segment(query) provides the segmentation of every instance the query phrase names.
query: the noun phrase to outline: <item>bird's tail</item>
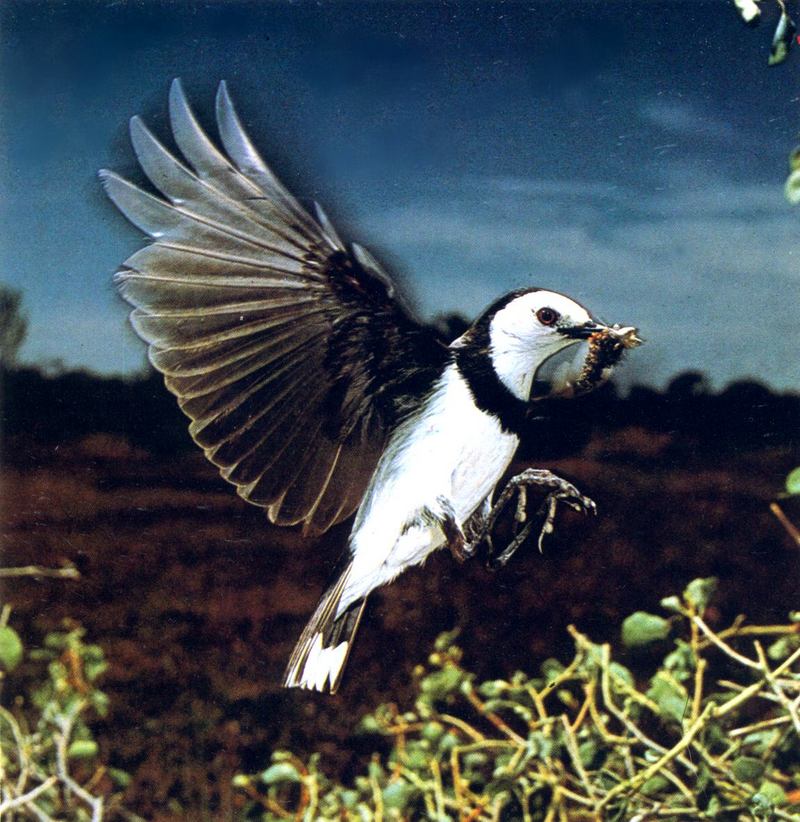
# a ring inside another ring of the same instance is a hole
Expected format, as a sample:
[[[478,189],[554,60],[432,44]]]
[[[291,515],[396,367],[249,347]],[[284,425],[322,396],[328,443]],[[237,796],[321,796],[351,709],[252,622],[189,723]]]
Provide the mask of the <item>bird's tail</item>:
[[[337,691],[366,602],[366,597],[359,599],[337,616],[338,607],[350,572],[350,564],[322,597],[315,611],[303,631],[293,651],[284,674],[283,686],[289,688],[296,687],[320,691],[328,690],[332,694]]]

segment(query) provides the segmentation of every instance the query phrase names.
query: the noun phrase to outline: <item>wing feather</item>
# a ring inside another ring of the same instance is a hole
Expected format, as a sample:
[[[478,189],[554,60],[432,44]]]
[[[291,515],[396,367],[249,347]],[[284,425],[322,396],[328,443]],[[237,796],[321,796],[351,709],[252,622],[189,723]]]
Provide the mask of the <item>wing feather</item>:
[[[320,533],[350,515],[360,501],[388,434],[413,393],[421,393],[439,372],[447,354],[430,333],[415,322],[396,299],[394,283],[369,252],[357,245],[348,252],[333,225],[317,205],[315,218],[306,212],[260,157],[243,128],[223,82],[215,100],[220,147],[206,133],[191,110],[179,80],[175,80],[169,94],[170,124],[178,154],[168,149],[136,116],[130,122],[131,141],[140,166],[158,194],[150,193],[108,170],[101,172],[102,185],[119,210],[154,241],[128,258],[114,277],[121,294],[133,307],[131,325],[149,345],[149,358],[190,420],[190,435],[244,498],[265,508],[272,521]]]
[[[274,355],[268,359],[269,355],[263,342],[250,336],[229,340],[223,343],[193,348],[181,347],[154,351],[152,359],[155,366],[166,376],[177,377],[198,375],[224,368],[256,354],[260,354],[265,365],[273,362],[280,356],[291,353],[296,347],[312,338],[323,337],[327,329],[324,323],[317,324],[307,323],[299,328],[295,322],[285,322],[280,325],[273,326],[270,346],[276,349]]]
[[[258,504],[268,504],[273,501],[278,490],[289,486],[296,475],[299,457],[307,447],[316,447],[315,438],[325,421],[310,417],[311,425],[298,427],[292,415],[305,412],[309,397],[303,388],[288,391],[265,418],[259,432],[262,436],[258,444],[225,473],[225,477],[243,485],[250,485],[253,492],[257,483],[262,482],[261,494],[252,498]],[[272,473],[271,469],[279,461],[284,461],[286,470]],[[317,389],[317,398],[324,392]],[[275,489],[267,494],[267,488]]]
[[[201,180],[166,149],[146,127],[137,115],[130,122],[131,141],[141,168],[154,186],[175,206],[181,207],[212,223],[224,225],[228,230],[236,230],[239,236],[257,245],[264,245],[267,241],[272,249],[290,255],[303,255],[304,243],[300,240],[289,239],[272,224],[257,218],[257,212],[228,197],[224,191]]]
[[[225,150],[238,168],[239,172],[250,179],[263,193],[264,200],[257,196],[253,201],[256,205],[260,202],[269,202],[269,208],[278,209],[284,213],[291,224],[296,224],[309,232],[309,236],[319,236],[320,228],[300,205],[261,158],[243,128],[229,95],[226,84],[223,80],[219,86],[216,98],[216,110],[218,127],[221,141]]]
[[[283,253],[269,243],[269,238],[262,240],[237,229],[193,212],[188,208],[173,205],[143,191],[112,172],[103,171],[102,178],[106,192],[115,204],[131,222],[154,239],[165,240],[172,244],[186,244],[191,248],[233,253],[247,251],[261,264],[298,274],[304,273],[305,266],[314,264],[296,255]]]
[[[167,314],[147,314],[140,308],[131,313],[131,321],[138,334],[147,341],[158,347],[180,347],[194,348],[254,334],[269,333],[276,325],[292,321],[302,321],[311,311],[301,311],[290,300],[282,304],[274,304],[268,315],[242,310],[220,314],[188,313]],[[301,302],[313,303],[314,297],[303,296]],[[318,313],[326,313],[317,306]]]
[[[302,288],[309,287],[315,282],[324,283],[323,275],[311,269],[298,273],[267,266],[263,262],[251,257],[215,254],[206,249],[189,248],[158,242],[140,249],[125,261],[124,267],[116,277],[118,285],[123,289],[128,280],[149,279],[178,283],[214,284],[221,288],[258,288],[285,287]]]

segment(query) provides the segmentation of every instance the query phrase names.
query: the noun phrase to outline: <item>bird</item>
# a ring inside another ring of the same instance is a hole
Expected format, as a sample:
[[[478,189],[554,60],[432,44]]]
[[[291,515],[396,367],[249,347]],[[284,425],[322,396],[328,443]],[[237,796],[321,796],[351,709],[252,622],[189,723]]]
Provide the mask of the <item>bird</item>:
[[[152,239],[123,263],[113,277],[121,295],[132,306],[131,325],[148,346],[149,359],[188,418],[191,437],[244,499],[264,509],[272,524],[297,527],[312,540],[355,514],[343,556],[291,655],[282,680],[284,687],[337,692],[369,594],[446,545],[461,562],[475,554],[478,544],[491,544],[491,529],[503,505],[517,492],[519,516],[528,487],[545,489],[542,535],[550,530],[558,501],[588,513],[596,507],[570,483],[545,469],[530,468],[510,480],[495,501],[496,488],[511,463],[530,412],[532,383],[541,366],[567,347],[588,343],[593,353],[591,386],[606,378],[625,350],[639,343],[635,327],[603,324],[579,302],[548,288],[524,287],[496,299],[463,334],[449,342],[417,319],[391,277],[371,253],[359,244],[345,244],[321,208],[305,209],[262,160],[244,129],[223,80],[215,99],[218,143],[210,138],[193,113],[179,78],[169,91],[169,119],[177,154],[167,149],[136,115],[130,122],[130,138],[139,164],[155,191],[149,192],[107,169],[99,172],[106,194],[127,219]],[[516,548],[514,543],[494,558],[502,565]],[[560,379],[559,390],[566,391],[576,374]]]

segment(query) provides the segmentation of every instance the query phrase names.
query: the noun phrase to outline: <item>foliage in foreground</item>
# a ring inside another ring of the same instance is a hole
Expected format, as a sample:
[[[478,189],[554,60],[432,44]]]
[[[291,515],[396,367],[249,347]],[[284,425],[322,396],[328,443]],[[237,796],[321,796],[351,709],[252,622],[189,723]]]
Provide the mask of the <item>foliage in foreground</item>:
[[[316,756],[305,764],[289,752],[274,752],[271,765],[259,775],[238,775],[233,782],[247,797],[249,818],[323,820],[546,820],[800,820],[800,613],[784,626],[745,626],[741,617],[730,627],[715,633],[703,617],[716,581],[695,579],[682,594],[662,600],[667,618],[638,611],[623,622],[622,641],[632,652],[662,650],[667,654],[654,674],[643,684],[611,656],[609,644],[599,645],[571,627],[576,656],[566,667],[553,659],[545,662],[536,678],[518,671],[508,680],[478,682],[465,667],[452,633],[440,636],[426,668],[417,668],[418,696],[412,711],[384,704],[362,721],[361,731],[382,734],[393,742],[388,757],[376,755],[351,787],[334,782],[321,771]]]
[[[113,809],[119,810],[119,790],[128,783],[128,775],[121,771],[97,765],[98,746],[87,723],[93,716],[104,715],[108,705],[107,697],[97,686],[96,681],[107,667],[102,648],[84,641],[84,628],[68,623],[63,631],[53,632],[45,636],[42,648],[26,649],[15,630],[7,624],[10,610],[7,606],[0,617],[0,684],[4,675],[26,667],[34,684],[15,700],[11,710],[0,705],[0,820],[18,820],[100,822]]]

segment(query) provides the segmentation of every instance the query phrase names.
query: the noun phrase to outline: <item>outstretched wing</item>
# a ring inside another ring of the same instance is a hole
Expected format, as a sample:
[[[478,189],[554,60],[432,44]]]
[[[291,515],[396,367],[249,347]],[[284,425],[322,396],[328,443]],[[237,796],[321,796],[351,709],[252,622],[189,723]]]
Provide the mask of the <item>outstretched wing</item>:
[[[131,141],[142,169],[163,198],[151,195],[111,172],[100,172],[106,192],[123,214],[154,240],[126,261],[115,278],[123,297],[135,307],[130,322],[149,347],[149,357],[191,421],[190,434],[245,499],[266,509],[273,523],[300,524],[319,533],[350,515],[360,501],[389,431],[410,397],[429,386],[447,354],[432,332],[418,325],[397,302],[391,280],[364,248],[355,245],[348,251],[320,209],[314,220],[281,184],[257,154],[238,120],[224,83],[218,88],[216,110],[222,153],[198,125],[177,79],[170,90],[170,117],[174,140],[184,159],[178,160],[151,134],[137,116],[131,120]]]

